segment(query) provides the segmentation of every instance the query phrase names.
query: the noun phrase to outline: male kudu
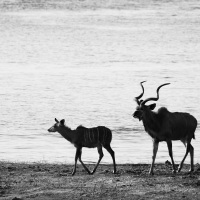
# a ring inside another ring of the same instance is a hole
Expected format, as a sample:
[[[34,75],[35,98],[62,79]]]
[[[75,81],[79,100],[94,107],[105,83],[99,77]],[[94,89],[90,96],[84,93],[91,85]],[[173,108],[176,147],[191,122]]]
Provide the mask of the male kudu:
[[[141,85],[143,92],[137,97],[135,99],[138,105],[135,112],[134,111],[133,117],[142,120],[144,127],[145,131],[153,138],[153,151],[152,162],[149,174],[153,175],[153,170],[156,156],[158,148],[159,142],[166,141],[171,159],[173,168],[173,173],[176,173],[175,165],[174,163],[172,149],[172,140],[181,140],[186,147],[186,152],[178,168],[178,172],[180,172],[182,168],[184,162],[189,152],[190,152],[191,162],[191,166],[190,171],[192,172],[194,169],[194,160],[193,162],[194,154],[194,149],[191,143],[192,138],[195,139],[195,135],[194,135],[197,125],[197,119],[188,113],[178,112],[170,112],[164,107],[159,108],[157,112],[152,112],[156,106],[156,104],[146,105],[145,104],[150,101],[157,101],[159,98],[159,89],[164,86],[170,84],[168,83],[161,85],[157,88],[157,98],[148,98],[144,100],[138,100],[144,95],[144,89],[141,81]]]

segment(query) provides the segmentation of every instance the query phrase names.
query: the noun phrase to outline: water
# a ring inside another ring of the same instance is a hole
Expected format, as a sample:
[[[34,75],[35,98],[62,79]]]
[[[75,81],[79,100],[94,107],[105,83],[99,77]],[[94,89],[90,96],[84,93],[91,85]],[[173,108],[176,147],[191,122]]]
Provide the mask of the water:
[[[171,85],[161,88],[160,99],[156,107],[165,106],[171,111],[179,111],[192,113],[199,121],[200,117],[199,77],[200,73],[199,63],[200,43],[200,14],[196,1],[190,2],[174,3],[170,2],[164,4],[155,3],[147,8],[141,7],[134,9],[114,9],[82,10],[74,11],[58,9],[32,9],[13,11],[5,10],[0,13],[0,94],[1,101],[0,108],[1,126],[0,155],[0,160],[33,162],[34,161],[74,163],[75,148],[57,133],[48,133],[47,129],[54,124],[54,118],[65,119],[68,126],[74,129],[81,124],[87,127],[102,125],[109,127],[113,132],[112,147],[116,154],[116,163],[150,163],[152,154],[152,142],[150,136],[144,131],[142,123],[131,117],[136,105],[133,98],[141,93],[140,81],[147,80],[145,84],[145,97],[155,96],[156,88],[163,83],[170,81]],[[97,150],[84,148],[82,157],[85,162],[96,162],[98,158]],[[185,152],[182,142],[173,142],[174,157],[176,162],[181,160]],[[159,147],[156,162],[163,162],[169,159],[166,143],[162,142]],[[198,127],[196,131],[196,140],[192,141],[195,151],[195,163],[200,161],[200,136]],[[104,150],[103,163],[112,163],[110,155]],[[186,162],[190,162],[188,157]]]

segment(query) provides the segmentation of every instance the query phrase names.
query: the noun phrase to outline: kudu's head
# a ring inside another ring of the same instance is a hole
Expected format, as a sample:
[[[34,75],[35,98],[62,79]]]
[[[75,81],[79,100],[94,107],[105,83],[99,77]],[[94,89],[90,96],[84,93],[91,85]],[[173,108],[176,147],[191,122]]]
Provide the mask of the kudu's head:
[[[60,122],[55,118],[56,123],[51,127],[47,130],[50,132],[56,132],[64,126],[65,122],[65,121],[63,118]]]
[[[135,118],[138,118],[139,120],[139,121],[143,119],[144,115],[146,112],[154,110],[156,106],[156,103],[155,103],[148,105],[144,105],[149,101],[157,101],[159,98],[159,92],[160,88],[166,85],[170,84],[171,83],[167,83],[160,85],[157,89],[157,97],[153,98],[155,97],[148,98],[144,100],[138,100],[143,96],[144,92],[144,88],[142,84],[144,82],[146,81],[144,81],[139,84],[141,85],[143,92],[137,97],[135,97],[135,100],[137,104],[136,110],[133,114],[134,119]]]

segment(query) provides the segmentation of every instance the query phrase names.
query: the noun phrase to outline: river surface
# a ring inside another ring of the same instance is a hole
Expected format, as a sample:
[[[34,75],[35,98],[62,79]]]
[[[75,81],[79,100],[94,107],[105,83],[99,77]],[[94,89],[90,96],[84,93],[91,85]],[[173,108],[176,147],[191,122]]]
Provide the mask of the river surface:
[[[0,12],[0,136],[0,160],[32,162],[55,162],[74,163],[75,148],[57,133],[48,133],[47,129],[55,123],[54,118],[65,119],[66,125],[74,129],[81,124],[87,127],[93,127],[101,125],[109,127],[112,131],[113,137],[111,145],[115,151],[117,163],[150,163],[152,154],[152,139],[144,130],[142,123],[132,117],[136,104],[133,99],[141,93],[140,82],[146,80],[144,98],[155,96],[157,87],[161,84],[168,82],[172,83],[160,89],[160,97],[155,110],[162,106],[166,107],[171,111],[189,112],[200,121],[200,12],[200,8],[187,1],[181,4],[166,3],[166,6],[153,5],[148,8],[127,9],[111,9],[83,10],[41,9],[7,10]],[[173,145],[174,159],[177,164],[184,156],[185,148],[180,141],[175,141]],[[97,150],[84,148],[82,158],[87,163],[97,162],[98,158]],[[162,142],[159,147],[156,162],[164,162],[169,159],[166,142]],[[200,132],[198,126],[195,134],[197,140],[193,140],[195,163],[200,162]],[[111,157],[104,148],[104,156],[102,163],[112,163]],[[189,163],[189,157],[185,161]]]

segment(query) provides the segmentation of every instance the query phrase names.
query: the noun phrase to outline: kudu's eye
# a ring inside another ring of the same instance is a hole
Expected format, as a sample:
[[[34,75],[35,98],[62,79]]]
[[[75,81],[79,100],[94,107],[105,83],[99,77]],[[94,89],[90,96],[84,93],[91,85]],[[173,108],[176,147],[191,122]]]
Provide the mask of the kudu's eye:
[[[138,105],[136,108],[137,111],[141,109],[140,108]]]
[[[138,111],[144,110],[143,109],[143,108],[138,106],[136,109]]]

